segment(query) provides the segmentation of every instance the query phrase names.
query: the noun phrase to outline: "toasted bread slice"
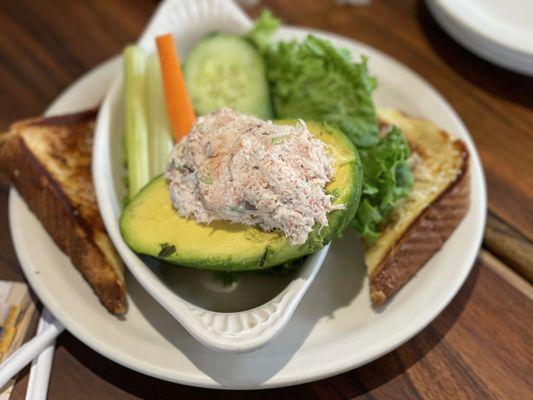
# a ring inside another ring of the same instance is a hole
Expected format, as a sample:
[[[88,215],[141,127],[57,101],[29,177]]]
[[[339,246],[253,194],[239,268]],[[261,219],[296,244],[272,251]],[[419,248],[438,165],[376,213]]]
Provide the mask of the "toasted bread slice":
[[[392,213],[390,220],[378,240],[365,250],[365,260],[370,280],[370,296],[375,305],[383,304],[401,288],[441,247],[465,215],[469,207],[470,192],[469,159],[467,148],[461,140],[454,140],[432,123],[424,120],[411,118],[395,110],[381,110],[378,115],[382,123],[395,125],[401,128],[410,144],[412,152],[411,158],[414,178],[414,185],[409,196],[400,203]]]
[[[0,166],[8,175],[20,194],[51,236],[62,250],[71,258],[72,262],[91,286],[104,306],[113,314],[123,314],[127,309],[124,276],[124,267],[107,235],[97,205],[90,171],[93,133],[96,111],[46,118],[39,118],[20,122],[13,125],[8,133],[3,135],[0,140]]]

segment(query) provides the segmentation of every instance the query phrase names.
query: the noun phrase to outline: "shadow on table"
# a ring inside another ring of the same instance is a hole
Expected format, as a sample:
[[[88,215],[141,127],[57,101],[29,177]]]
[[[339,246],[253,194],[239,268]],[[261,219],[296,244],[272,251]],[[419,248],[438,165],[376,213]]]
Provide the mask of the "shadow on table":
[[[418,19],[429,43],[439,57],[456,72],[480,89],[498,97],[529,108],[533,107],[533,78],[504,69],[484,60],[468,50],[449,36],[438,24],[431,14],[423,0],[419,0],[417,10]]]

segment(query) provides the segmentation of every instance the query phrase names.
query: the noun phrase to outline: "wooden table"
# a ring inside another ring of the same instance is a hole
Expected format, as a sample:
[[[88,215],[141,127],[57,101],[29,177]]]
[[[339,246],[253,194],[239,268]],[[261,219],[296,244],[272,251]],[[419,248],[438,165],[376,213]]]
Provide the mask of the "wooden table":
[[[524,399],[533,397],[533,303],[530,282],[533,277],[533,79],[509,72],[489,64],[460,47],[438,27],[421,0],[374,0],[367,6],[340,7],[331,0],[272,0],[263,2],[287,23],[332,31],[367,43],[389,54],[409,66],[436,87],[456,109],[473,135],[484,163],[489,193],[489,215],[485,243],[472,273],[456,298],[434,322],[412,340],[395,351],[368,365],[332,378],[300,386],[259,392],[226,392],[196,389],[155,380],[123,368],[92,351],[68,333],[63,334],[58,343],[49,393],[51,399],[158,399],[177,398],[308,399],[479,398]],[[90,2],[18,0],[0,2],[0,130],[18,119],[40,114],[55,96],[83,73],[119,52],[125,44],[135,41],[158,2],[147,0],[94,0]],[[7,189],[0,189],[0,279],[23,280],[10,237],[7,218]],[[24,399],[27,369],[21,375],[14,392],[14,399]],[[257,7],[249,10],[252,15],[258,15]]]

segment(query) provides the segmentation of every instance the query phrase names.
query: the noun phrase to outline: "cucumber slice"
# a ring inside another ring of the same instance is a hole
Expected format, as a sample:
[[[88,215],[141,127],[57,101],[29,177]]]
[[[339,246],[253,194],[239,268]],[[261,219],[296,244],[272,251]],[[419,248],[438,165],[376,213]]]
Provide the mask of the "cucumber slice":
[[[264,61],[258,50],[246,40],[236,35],[224,34],[216,34],[203,39],[193,48],[186,61],[184,69],[186,84],[197,114],[202,115],[227,106],[239,112],[256,116],[263,119],[272,119],[272,110]]]

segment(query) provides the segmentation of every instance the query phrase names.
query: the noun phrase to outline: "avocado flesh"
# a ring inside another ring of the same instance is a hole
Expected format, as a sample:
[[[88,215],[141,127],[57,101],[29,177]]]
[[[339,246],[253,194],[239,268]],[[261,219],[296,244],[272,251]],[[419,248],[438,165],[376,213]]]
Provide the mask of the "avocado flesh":
[[[347,137],[338,130],[320,123],[308,122],[307,126],[314,136],[328,145],[327,150],[333,158],[334,177],[324,189],[335,196],[333,204],[345,204],[345,209],[328,212],[328,226],[314,229],[304,244],[295,246],[280,232],[266,232],[254,226],[238,224],[227,221],[215,221],[207,225],[198,223],[192,218],[182,218],[172,206],[168,189],[168,183],[164,176],[157,177],[148,184],[129,203],[122,213],[120,224],[122,236],[131,249],[138,253],[153,256],[175,264],[208,270],[229,271],[242,271],[268,268],[317,251],[330,241],[342,233],[354,216],[359,202],[362,180],[362,170],[360,160],[354,147]],[[296,121],[277,121],[278,124],[294,124]]]

